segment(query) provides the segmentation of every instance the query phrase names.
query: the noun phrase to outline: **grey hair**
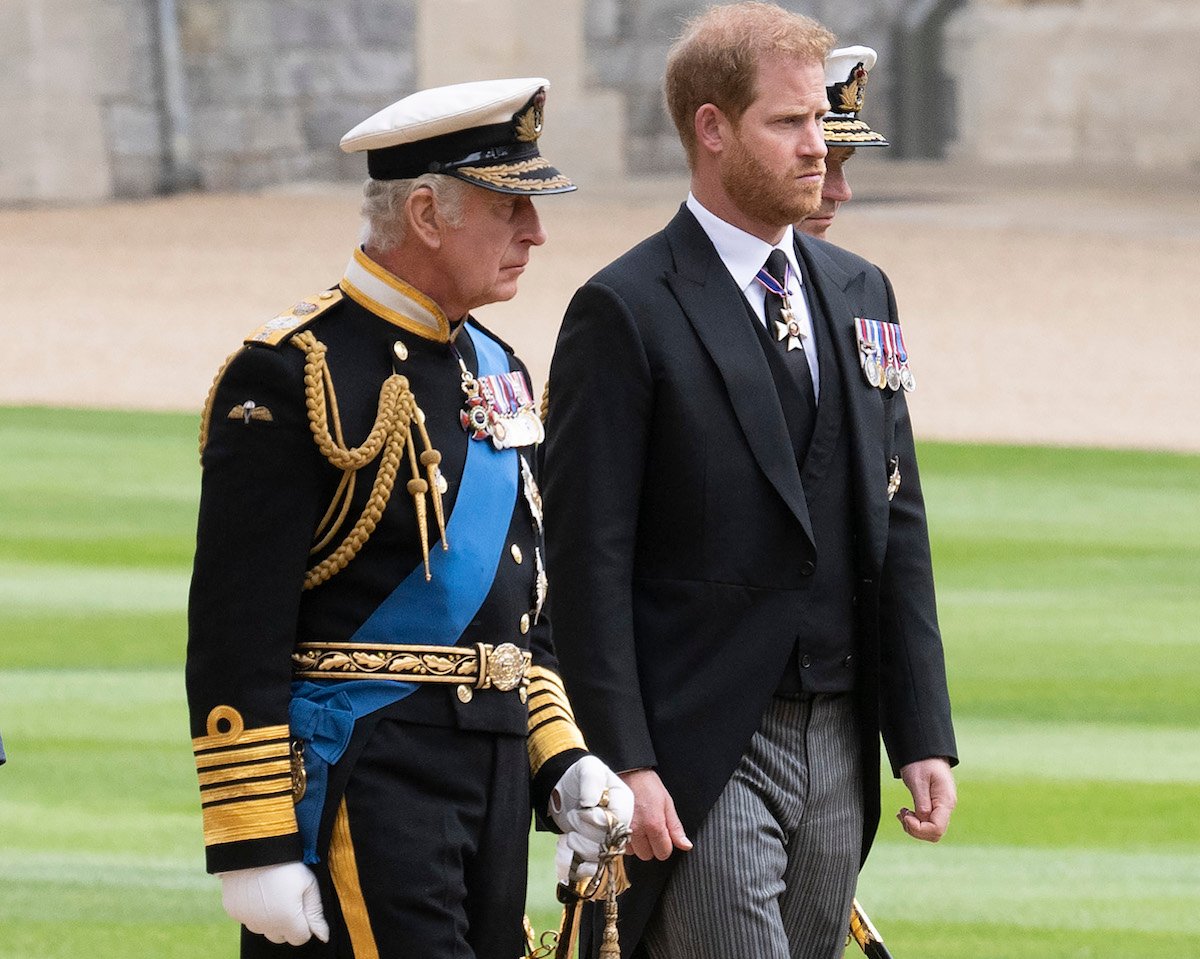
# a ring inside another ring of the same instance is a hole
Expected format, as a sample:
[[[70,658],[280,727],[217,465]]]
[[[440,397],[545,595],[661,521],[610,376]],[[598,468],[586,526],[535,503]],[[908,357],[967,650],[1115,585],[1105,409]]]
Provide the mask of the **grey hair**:
[[[360,239],[364,245],[379,252],[390,252],[402,243],[405,233],[404,206],[410,195],[418,188],[427,188],[433,194],[439,213],[452,228],[461,226],[464,218],[463,206],[468,184],[449,176],[427,173],[412,179],[383,180],[369,179],[364,182],[361,212],[364,222]]]

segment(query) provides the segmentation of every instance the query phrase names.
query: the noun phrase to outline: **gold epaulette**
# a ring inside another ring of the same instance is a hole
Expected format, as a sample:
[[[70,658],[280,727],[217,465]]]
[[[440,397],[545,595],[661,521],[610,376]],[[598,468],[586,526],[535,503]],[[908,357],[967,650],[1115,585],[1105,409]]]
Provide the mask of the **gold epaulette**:
[[[534,666],[529,670],[528,705],[528,747],[531,775],[536,775],[546,761],[571,748],[586,749],[585,741],[577,725],[561,679],[557,674],[541,666]]]
[[[324,312],[342,300],[344,295],[338,287],[305,298],[267,322],[245,338],[244,343],[248,345],[258,345],[277,346],[307,326]]]
[[[213,379],[202,411],[199,446],[201,457],[207,444],[212,412],[212,405],[222,378],[230,363],[246,345],[252,345],[276,347],[304,329],[314,320],[343,299],[344,295],[339,287],[307,297],[261,326],[243,340],[244,346],[228,356]]]
[[[193,746],[200,783],[205,842],[207,846],[293,834],[297,831],[294,804],[303,793],[304,776],[302,762],[292,752],[289,729],[285,724],[246,730],[241,714],[230,706],[216,706],[207,717],[207,735],[194,738]]]

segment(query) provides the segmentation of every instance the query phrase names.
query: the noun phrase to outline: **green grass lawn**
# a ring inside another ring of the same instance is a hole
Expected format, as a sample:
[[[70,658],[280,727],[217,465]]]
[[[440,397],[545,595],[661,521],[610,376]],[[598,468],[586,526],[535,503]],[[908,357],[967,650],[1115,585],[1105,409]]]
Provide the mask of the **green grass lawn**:
[[[862,877],[859,895],[897,957],[1144,957],[1185,954],[1200,921],[1200,456],[927,444],[921,452],[961,755],[960,804],[949,838],[934,848],[907,840],[886,813],[907,801],[895,783],[886,785],[880,838]],[[221,912],[217,882],[203,873],[199,811],[183,696],[184,611],[198,483],[195,416],[0,408],[0,727],[11,761],[0,772],[0,958],[9,959],[232,956],[237,932]],[[540,930],[556,925],[551,842],[535,836],[529,912]]]

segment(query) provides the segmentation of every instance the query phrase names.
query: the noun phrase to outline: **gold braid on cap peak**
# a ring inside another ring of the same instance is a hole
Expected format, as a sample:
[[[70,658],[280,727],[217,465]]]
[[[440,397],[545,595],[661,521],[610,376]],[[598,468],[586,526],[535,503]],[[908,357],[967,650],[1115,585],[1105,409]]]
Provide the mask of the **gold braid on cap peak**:
[[[523,174],[547,168],[549,164],[542,156],[536,156],[531,158],[510,163],[492,165],[487,167],[465,166],[457,168],[457,172],[495,187],[505,189],[522,189],[527,190],[569,186],[572,182],[559,172],[550,177],[523,177]]]
[[[376,421],[363,444],[354,448],[347,447],[343,438],[335,391],[326,360],[326,347],[308,330],[294,336],[290,343],[305,353],[304,381],[306,406],[311,433],[323,456],[344,474],[332,501],[315,534],[317,541],[310,552],[317,553],[331,542],[345,521],[354,489],[356,471],[380,459],[371,493],[357,522],[334,551],[305,574],[304,589],[316,587],[341,571],[358,553],[373,532],[391,496],[402,456],[407,449],[412,478],[405,485],[414,502],[426,576],[430,579],[426,494],[431,496],[443,549],[448,549],[441,493],[437,481],[441,456],[432,446],[421,414],[406,378],[395,373],[388,377],[381,388]],[[418,455],[415,448],[414,424],[424,450]]]

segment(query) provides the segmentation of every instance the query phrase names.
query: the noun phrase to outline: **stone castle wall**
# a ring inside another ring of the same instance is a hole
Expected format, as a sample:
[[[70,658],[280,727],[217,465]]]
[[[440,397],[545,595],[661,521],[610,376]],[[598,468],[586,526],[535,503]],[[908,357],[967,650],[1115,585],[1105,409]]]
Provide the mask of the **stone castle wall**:
[[[1180,93],[1195,89],[1194,58],[1200,43],[1200,5],[1193,0],[977,0],[949,22],[946,46],[949,72],[958,78],[959,136],[954,151],[957,156],[998,164],[1039,162],[1200,170],[1200,126]]]
[[[167,180],[214,190],[242,189],[299,179],[361,177],[361,165],[339,154],[337,139],[364,116],[416,86],[416,0],[176,0],[179,61],[175,77],[182,83],[181,114],[169,111],[171,65],[161,58],[157,0],[6,0],[0,15],[0,113],[11,120],[10,135],[0,139],[0,201],[81,200],[152,194],[172,185]]]
[[[87,200],[148,195],[183,186],[232,191],[297,180],[359,178],[362,159],[340,155],[336,140],[362,117],[423,84],[488,75],[543,73],[554,82],[546,145],[553,139],[582,177],[680,172],[685,164],[660,97],[666,48],[702,0],[220,0],[6,0],[0,7],[0,111],[7,129],[0,141],[0,203]],[[1200,35],[1200,4],[1192,0],[964,0],[945,25],[941,71],[916,72],[950,108],[953,156],[992,163],[1025,163],[1166,165],[1186,170],[1200,168],[1200,126],[1178,102]],[[781,4],[824,21],[844,43],[867,43],[881,53],[866,105],[866,119],[897,141],[913,129],[911,100],[896,110],[897,77],[914,77],[911,47],[898,48],[896,26],[939,0],[780,0]],[[178,61],[163,60],[159,11],[174,2]]]

